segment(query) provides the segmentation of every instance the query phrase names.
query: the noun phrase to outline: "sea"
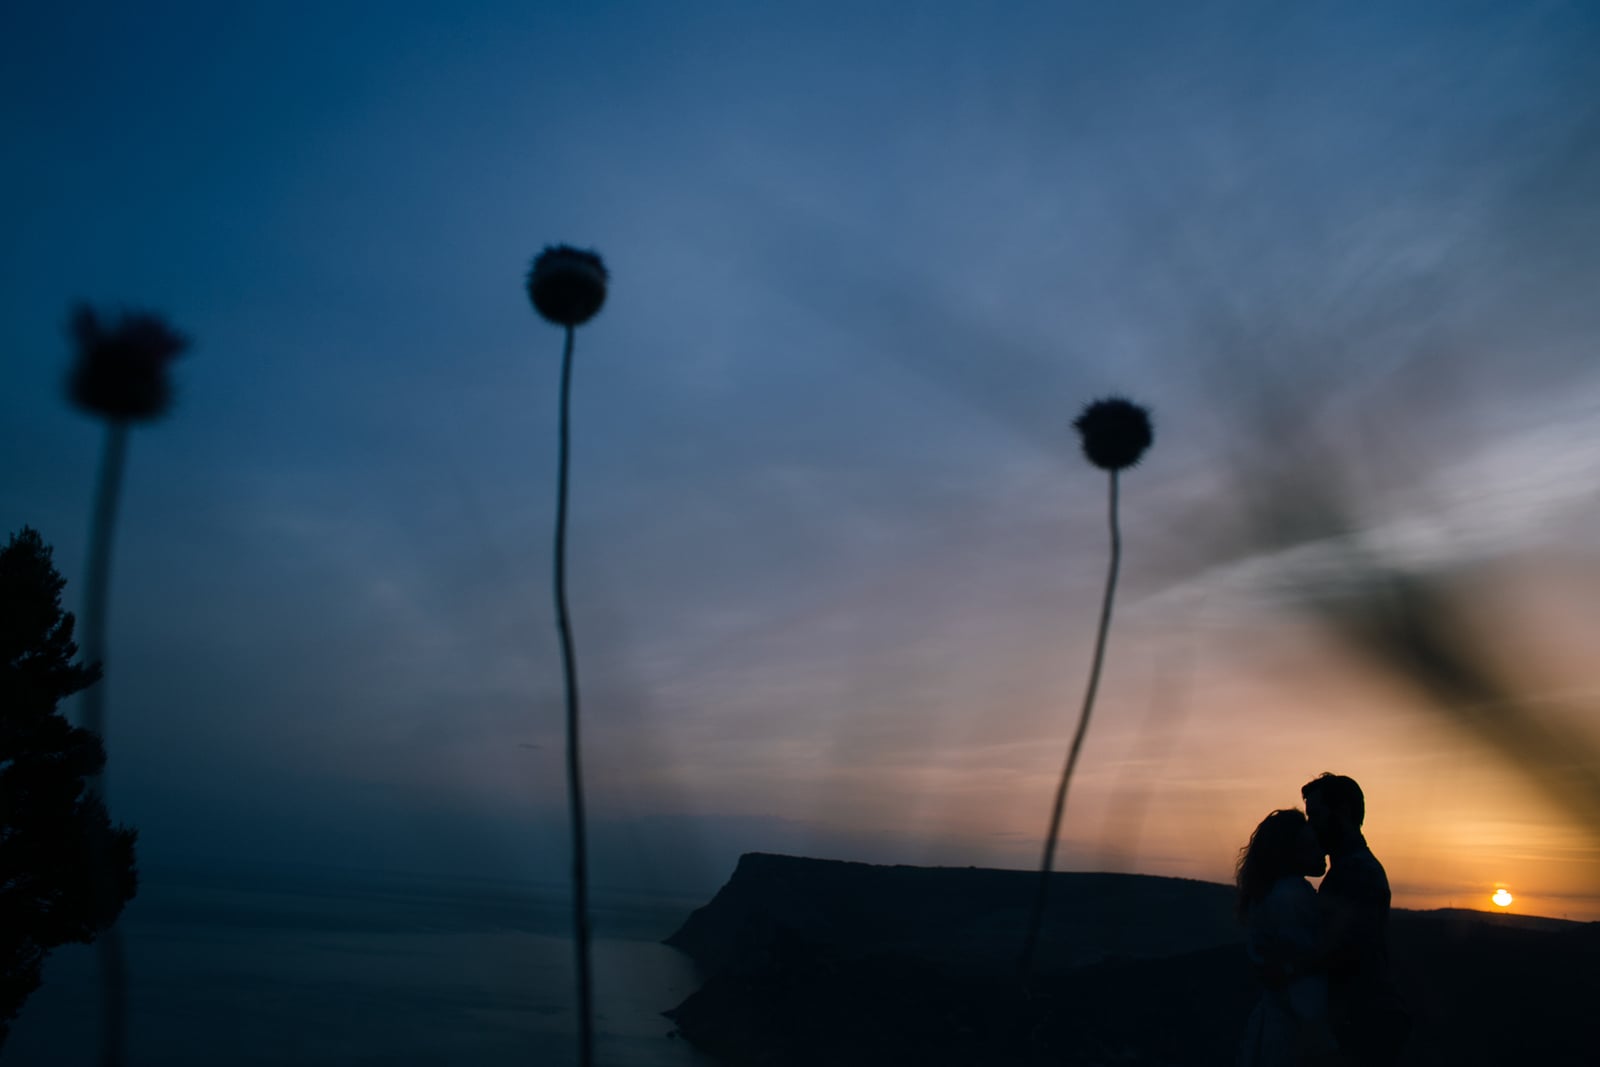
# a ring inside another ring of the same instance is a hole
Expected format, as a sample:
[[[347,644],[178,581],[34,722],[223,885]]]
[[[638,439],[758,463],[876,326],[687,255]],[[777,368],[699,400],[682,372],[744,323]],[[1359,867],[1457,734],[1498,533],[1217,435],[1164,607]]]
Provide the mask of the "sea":
[[[119,922],[129,961],[127,1056],[129,1067],[268,1065],[558,1066],[578,1062],[570,902],[565,887],[493,880],[317,869],[244,874],[190,871],[149,872]],[[661,943],[703,900],[639,892],[596,891],[591,899],[596,1014],[596,1062],[607,1067],[707,1067],[711,1063],[677,1037],[663,1011],[681,1002],[700,982],[691,959]],[[24,1006],[0,1055],[0,1067],[71,1067],[98,1063],[100,1027],[98,957],[93,945],[59,947],[46,962],[43,983]]]

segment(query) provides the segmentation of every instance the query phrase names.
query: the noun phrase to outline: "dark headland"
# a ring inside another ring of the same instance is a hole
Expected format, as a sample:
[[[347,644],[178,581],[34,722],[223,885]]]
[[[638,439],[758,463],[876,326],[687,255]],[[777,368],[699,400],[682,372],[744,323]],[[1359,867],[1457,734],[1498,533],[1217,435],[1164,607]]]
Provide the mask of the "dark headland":
[[[1194,880],[1123,874],[1063,873],[1052,876],[1051,904],[1032,979],[1024,989],[1015,967],[1038,874],[1024,871],[874,865],[756,853],[742,856],[730,881],[666,941],[696,960],[704,985],[669,1014],[680,1036],[728,1067],[797,1067],[906,1064],[921,1067],[1068,1064],[1231,1065],[1257,991],[1232,914],[1232,887]],[[1420,1065],[1590,1065],[1600,1061],[1600,925],[1456,911],[1394,911],[1390,926],[1395,978],[1415,1018],[1414,1036],[1404,1063]]]

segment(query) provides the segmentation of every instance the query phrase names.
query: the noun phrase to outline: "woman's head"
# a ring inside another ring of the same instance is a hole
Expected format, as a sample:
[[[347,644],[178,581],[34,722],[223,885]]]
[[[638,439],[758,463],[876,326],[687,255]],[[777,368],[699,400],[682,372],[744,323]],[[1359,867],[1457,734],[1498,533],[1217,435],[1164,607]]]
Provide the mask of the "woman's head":
[[[1317,877],[1325,873],[1324,854],[1304,814],[1298,808],[1272,811],[1255,829],[1248,843],[1241,851],[1236,870],[1237,911],[1241,919],[1267,894],[1274,882],[1284,877],[1301,876]]]

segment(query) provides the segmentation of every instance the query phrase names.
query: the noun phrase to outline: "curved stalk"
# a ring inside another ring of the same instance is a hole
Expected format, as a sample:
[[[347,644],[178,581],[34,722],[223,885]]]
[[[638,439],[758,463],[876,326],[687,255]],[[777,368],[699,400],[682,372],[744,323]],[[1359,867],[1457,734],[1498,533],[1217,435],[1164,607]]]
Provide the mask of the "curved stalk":
[[[92,521],[84,614],[84,661],[102,666],[102,678],[85,691],[82,704],[82,725],[104,741],[106,681],[104,675],[111,558],[119,499],[125,464],[128,424],[125,420],[109,421],[99,471]],[[114,924],[95,937],[100,970],[102,1024],[100,1061],[103,1067],[121,1067],[125,1059],[126,1027],[126,964],[118,926]],[[91,834],[93,893],[107,906],[115,892],[111,875],[107,835],[98,819],[91,817]],[[104,803],[104,767],[87,781],[86,803]]]
[[[572,846],[573,921],[575,941],[580,1067],[591,1067],[593,1060],[592,985],[589,920],[587,907],[588,887],[586,828],[581,770],[579,722],[579,696],[575,652],[566,599],[565,560],[569,454],[569,416],[574,327],[567,325],[560,391],[559,446],[556,531],[554,545],[554,586],[558,629],[560,633],[564,674],[567,742],[566,754]]]
[[[1029,977],[1048,899],[1049,882],[1070,782],[1085,739],[1100,679],[1120,563],[1121,543],[1118,515],[1119,472],[1114,469],[1109,472],[1109,520],[1111,547],[1111,560],[1101,610],[1091,671],[1079,720],[1054,800],[1049,829],[1044,845],[1040,876],[1019,967],[1024,982]]]

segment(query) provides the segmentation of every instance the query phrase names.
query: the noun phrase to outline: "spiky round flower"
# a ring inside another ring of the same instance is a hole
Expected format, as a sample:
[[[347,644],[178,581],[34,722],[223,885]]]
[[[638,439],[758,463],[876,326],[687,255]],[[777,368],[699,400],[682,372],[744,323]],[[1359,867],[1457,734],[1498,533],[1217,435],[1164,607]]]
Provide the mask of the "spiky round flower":
[[[171,403],[171,386],[167,371],[168,364],[189,347],[189,339],[170,327],[159,315],[140,311],[123,313],[116,321],[103,320],[89,305],[79,305],[72,314],[69,328],[76,345],[76,359],[68,382],[72,401],[88,412],[119,420],[148,420],[163,414]]]
[[[608,272],[598,254],[564,245],[546,248],[534,261],[527,278],[527,287],[532,304],[542,316],[554,324],[571,327],[583,324],[600,311],[607,293]]]
[[[1111,397],[1091,402],[1072,424],[1081,436],[1084,455],[1096,466],[1109,471],[1121,470],[1136,465],[1153,440],[1153,432],[1149,413],[1144,407],[1120,397]]]

